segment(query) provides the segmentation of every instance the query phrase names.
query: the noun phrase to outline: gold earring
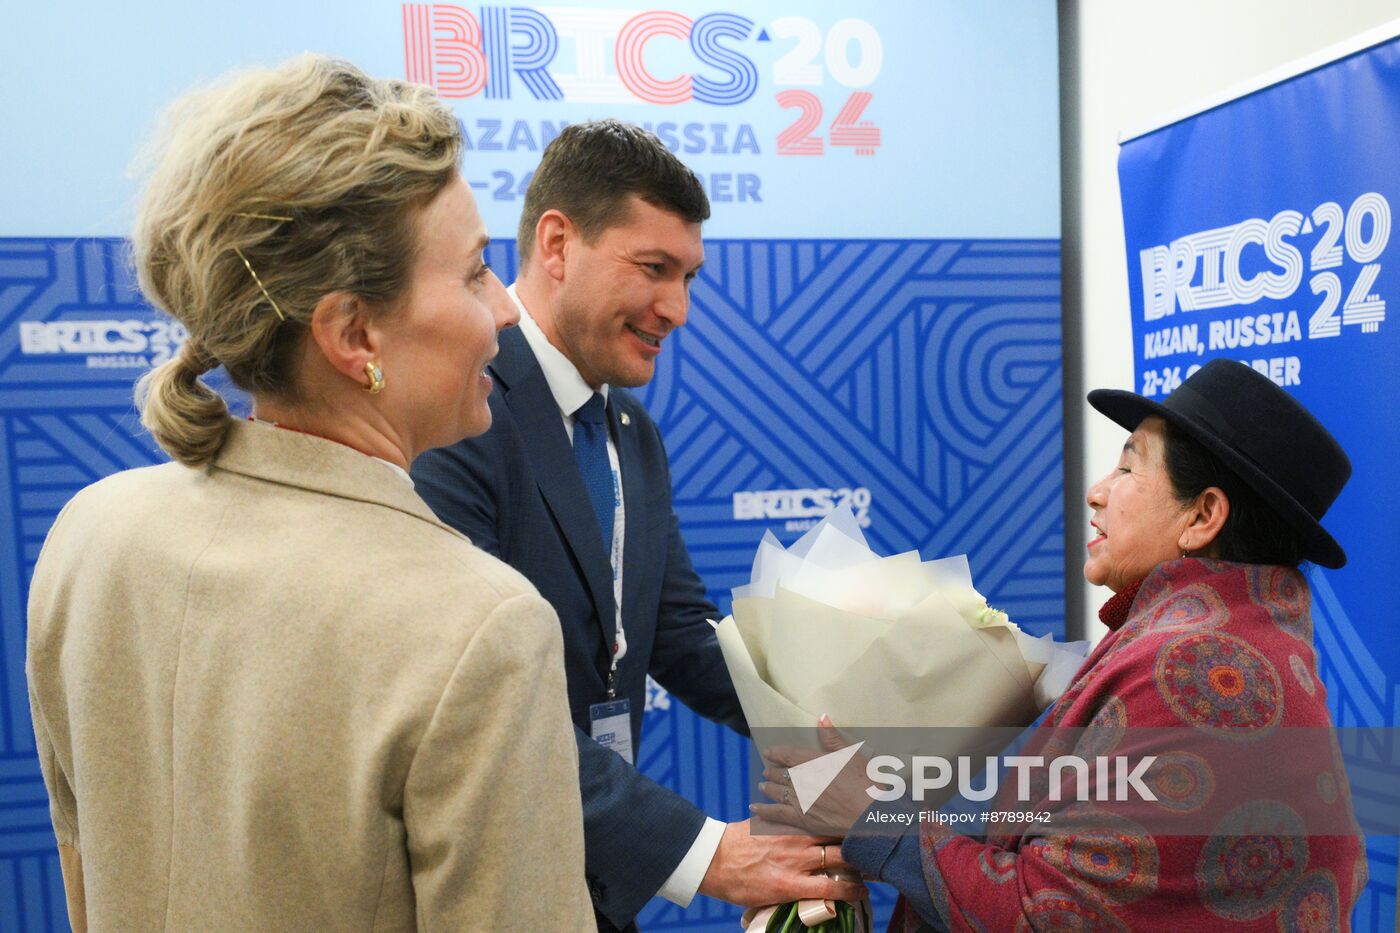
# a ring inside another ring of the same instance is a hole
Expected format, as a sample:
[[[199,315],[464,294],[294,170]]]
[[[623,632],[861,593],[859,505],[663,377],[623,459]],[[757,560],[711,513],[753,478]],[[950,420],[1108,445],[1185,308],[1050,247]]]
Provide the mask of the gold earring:
[[[370,383],[363,387],[370,395],[377,395],[384,389],[385,381],[381,368],[376,362],[370,361],[365,364],[364,371]]]

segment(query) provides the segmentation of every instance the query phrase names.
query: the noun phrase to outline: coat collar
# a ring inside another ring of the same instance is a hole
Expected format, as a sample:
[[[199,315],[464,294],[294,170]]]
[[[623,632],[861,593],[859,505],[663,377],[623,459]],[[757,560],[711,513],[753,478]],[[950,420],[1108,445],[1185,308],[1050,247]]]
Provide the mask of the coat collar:
[[[450,527],[440,522],[426,503],[386,465],[349,447],[317,436],[241,420],[232,420],[223,445],[213,462],[212,467],[257,479],[339,497],[388,507],[427,521],[451,531]]]
[[[526,382],[537,381],[543,385],[545,393],[550,394],[541,369],[527,341],[518,328],[508,328],[498,335],[498,354],[487,367],[503,392],[508,393]],[[559,406],[551,401],[556,412]]]

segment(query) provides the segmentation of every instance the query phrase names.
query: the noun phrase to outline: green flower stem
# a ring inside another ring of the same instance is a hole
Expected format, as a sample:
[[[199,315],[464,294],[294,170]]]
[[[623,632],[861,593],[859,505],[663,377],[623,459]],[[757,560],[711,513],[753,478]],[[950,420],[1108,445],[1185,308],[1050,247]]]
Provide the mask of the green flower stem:
[[[862,911],[866,924],[866,928],[870,930],[870,917],[863,905],[839,900],[836,904],[836,916],[813,927],[805,927],[800,918],[797,902],[790,902],[779,907],[770,918],[765,928],[765,933],[800,933],[805,930],[809,933],[855,933],[856,925],[856,911]]]
[[[769,919],[765,929],[765,933],[780,933],[789,929],[788,922],[796,911],[795,902],[780,906]],[[782,922],[781,927],[778,925]]]

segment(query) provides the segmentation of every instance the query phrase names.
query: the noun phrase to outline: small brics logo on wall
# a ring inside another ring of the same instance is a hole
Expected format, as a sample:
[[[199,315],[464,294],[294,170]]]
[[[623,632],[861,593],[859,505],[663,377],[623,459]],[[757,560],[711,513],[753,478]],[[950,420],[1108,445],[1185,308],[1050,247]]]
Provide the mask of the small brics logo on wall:
[[[141,369],[162,364],[178,352],[189,334],[179,322],[159,319],[145,320],[137,319],[105,320],[26,321],[18,324],[21,354],[28,356],[48,355],[84,357],[88,369]]]
[[[760,491],[741,491],[733,493],[733,517],[736,521],[785,519],[784,531],[805,531],[838,508],[849,508],[862,527],[869,527],[872,496],[869,487],[854,487],[764,490]]]

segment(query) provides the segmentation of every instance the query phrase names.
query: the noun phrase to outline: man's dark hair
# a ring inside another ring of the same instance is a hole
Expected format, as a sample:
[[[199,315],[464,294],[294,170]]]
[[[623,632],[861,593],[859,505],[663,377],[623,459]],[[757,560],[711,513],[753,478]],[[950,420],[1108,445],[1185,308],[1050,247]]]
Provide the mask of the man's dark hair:
[[[1213,543],[1216,557],[1228,561],[1255,564],[1280,565],[1297,568],[1302,561],[1305,548],[1301,535],[1272,507],[1212,452],[1168,421],[1166,425],[1164,444],[1165,466],[1175,497],[1183,504],[1193,502],[1200,493],[1213,486],[1222,490],[1229,502],[1229,512],[1224,525]]]
[[[709,201],[697,177],[651,133],[639,127],[612,118],[567,126],[547,147],[529,185],[519,223],[517,248],[523,267],[533,250],[536,225],[544,212],[555,208],[567,216],[587,242],[623,218],[633,195],[654,206],[673,213],[692,223],[701,223],[710,217]]]

